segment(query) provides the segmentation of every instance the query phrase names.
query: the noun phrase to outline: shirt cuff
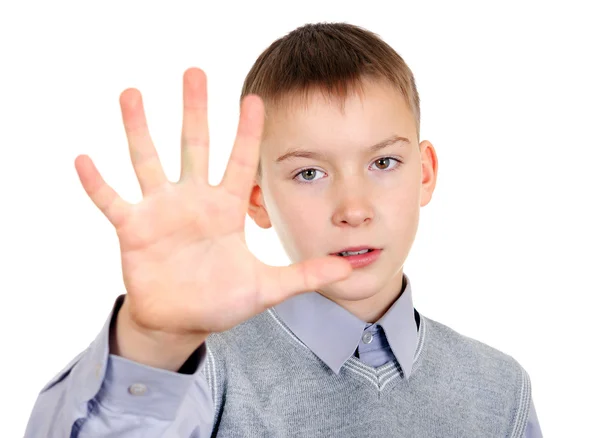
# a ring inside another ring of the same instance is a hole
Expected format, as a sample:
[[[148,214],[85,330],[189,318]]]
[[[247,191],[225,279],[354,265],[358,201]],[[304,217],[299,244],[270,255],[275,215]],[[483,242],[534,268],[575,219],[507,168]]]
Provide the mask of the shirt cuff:
[[[183,374],[167,370],[152,367],[132,361],[122,357],[111,354],[109,356],[104,381],[97,397],[99,403],[112,411],[137,415],[150,416],[160,419],[169,420],[174,419],[179,408],[195,379],[195,374]],[[200,357],[200,368],[205,361],[206,353],[206,347],[204,343],[199,347]]]
[[[206,359],[207,352],[205,342],[198,348],[182,368],[179,373],[144,365],[113,354],[109,354],[109,343],[110,327],[123,303],[125,295],[120,295],[115,301],[113,308],[102,329],[96,338],[85,351],[71,370],[73,386],[67,390],[74,392],[78,403],[85,404],[94,398],[108,409],[124,413],[147,415],[162,419],[173,419],[188,390],[200,373]]]

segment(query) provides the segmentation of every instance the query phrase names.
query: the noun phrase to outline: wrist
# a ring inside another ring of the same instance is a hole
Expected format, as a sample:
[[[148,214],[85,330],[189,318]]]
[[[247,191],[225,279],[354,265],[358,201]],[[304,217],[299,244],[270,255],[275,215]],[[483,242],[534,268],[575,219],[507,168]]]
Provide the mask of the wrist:
[[[192,354],[205,340],[207,336],[195,335],[184,335],[168,333],[157,330],[150,330],[142,328],[132,320],[127,308],[127,297],[115,319],[115,325],[111,327],[110,346],[110,353],[148,366],[177,372]]]

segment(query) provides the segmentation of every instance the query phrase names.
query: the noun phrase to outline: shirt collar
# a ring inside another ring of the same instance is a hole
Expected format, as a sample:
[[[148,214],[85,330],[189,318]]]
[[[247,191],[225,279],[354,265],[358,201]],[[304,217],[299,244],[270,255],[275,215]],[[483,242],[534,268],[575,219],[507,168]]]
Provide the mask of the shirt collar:
[[[337,374],[347,359],[353,355],[368,324],[357,317],[336,303],[315,291],[294,296],[275,306],[274,310],[283,322],[292,332],[299,339],[331,369]],[[382,327],[393,354],[404,372],[407,379],[410,375],[417,345],[417,329],[410,282],[407,276],[403,274],[404,290],[390,308],[376,323]]]

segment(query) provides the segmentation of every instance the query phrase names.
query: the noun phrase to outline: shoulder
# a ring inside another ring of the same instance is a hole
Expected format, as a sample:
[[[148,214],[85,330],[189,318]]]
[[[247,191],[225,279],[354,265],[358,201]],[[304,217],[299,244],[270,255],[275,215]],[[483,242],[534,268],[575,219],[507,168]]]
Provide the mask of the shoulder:
[[[484,407],[483,412],[493,412],[508,419],[512,432],[509,436],[521,436],[527,420],[531,402],[531,384],[529,375],[522,365],[511,355],[473,338],[460,333],[444,324],[422,316],[424,330],[423,337],[423,351],[418,359],[420,372],[426,382],[435,382],[437,390],[461,397],[465,400],[476,400],[475,407]]]
[[[488,384],[495,384],[499,386],[506,386],[508,382],[513,383],[517,391],[528,391],[529,384],[529,375],[522,365],[511,355],[473,338],[460,333],[444,324],[421,315],[424,320],[425,335],[424,349],[428,350],[424,356],[428,362],[443,364],[443,367],[456,373],[469,374],[472,378],[480,380]]]
[[[483,365],[493,365],[520,366],[516,359],[509,354],[473,338],[465,335],[436,320],[421,316],[425,321],[425,325],[427,332],[428,341],[434,344],[439,353],[459,360],[479,363]]]

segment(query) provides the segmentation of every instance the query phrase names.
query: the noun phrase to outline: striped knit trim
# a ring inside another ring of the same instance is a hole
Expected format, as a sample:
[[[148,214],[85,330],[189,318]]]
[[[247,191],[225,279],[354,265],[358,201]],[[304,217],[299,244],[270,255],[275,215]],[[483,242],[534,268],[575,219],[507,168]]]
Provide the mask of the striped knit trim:
[[[521,438],[525,431],[529,413],[531,401],[531,386],[530,377],[523,367],[520,367],[521,373],[521,388],[519,396],[519,402],[516,419],[514,423],[514,428],[509,438]]]
[[[210,371],[210,358],[208,355],[208,346],[206,347],[207,353],[207,357],[202,370],[202,373],[206,380],[208,384],[211,391],[212,392],[213,385],[212,378],[213,377],[211,372]]]
[[[397,373],[393,375],[388,379],[386,380],[381,384],[380,391],[383,391],[386,385],[394,379],[398,377],[400,377],[404,375],[400,373]]]
[[[360,376],[362,377],[360,378],[365,378],[370,382],[379,390],[380,390],[380,384],[377,378],[370,373],[369,373],[358,367],[353,363],[348,362],[343,366],[345,367],[350,371]]]
[[[386,378],[393,375],[400,374],[398,371],[398,374],[396,369],[392,369],[388,371],[384,373],[383,373],[380,375],[380,379],[384,380]]]
[[[212,392],[212,397],[215,408],[215,415],[213,419],[213,424],[216,424],[219,408],[220,400],[217,399],[218,395],[217,387],[216,366],[215,359],[213,354],[211,350],[207,344],[206,349],[207,354],[206,361],[206,371],[204,374],[208,384]]]
[[[413,370],[415,369],[414,365],[417,364],[422,352],[426,336],[428,325],[428,319],[419,313],[420,319],[420,325],[418,333],[417,345],[413,362]]]
[[[352,363],[366,371],[378,377],[383,373],[384,373],[395,367],[394,361],[389,362],[379,367],[372,367],[368,365],[353,356],[349,358],[348,363]]]
[[[372,367],[365,364],[353,356],[352,355],[344,364],[342,368],[346,368],[362,376],[366,377],[372,382],[373,382],[380,391],[384,389],[387,384],[396,377],[402,377],[405,375],[396,359],[377,368]]]
[[[272,308],[267,309],[268,312],[273,318],[280,327],[301,346],[312,352],[296,335],[292,333],[285,324],[281,321]]]

